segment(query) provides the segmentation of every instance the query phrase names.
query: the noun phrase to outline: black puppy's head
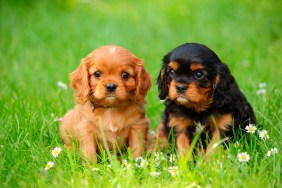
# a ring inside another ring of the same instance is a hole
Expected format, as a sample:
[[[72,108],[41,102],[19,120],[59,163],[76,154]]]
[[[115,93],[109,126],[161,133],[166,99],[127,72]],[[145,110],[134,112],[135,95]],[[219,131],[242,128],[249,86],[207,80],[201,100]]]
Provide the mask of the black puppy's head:
[[[173,101],[178,105],[182,105],[188,108],[190,108],[198,112],[205,111],[212,103],[218,105],[224,103],[224,91],[228,90],[228,83],[233,79],[227,66],[221,62],[221,61],[215,53],[207,47],[203,45],[195,43],[187,43],[177,47],[164,56],[162,68],[158,77],[158,84],[159,96],[161,100],[168,98]],[[216,94],[217,98],[214,98]]]

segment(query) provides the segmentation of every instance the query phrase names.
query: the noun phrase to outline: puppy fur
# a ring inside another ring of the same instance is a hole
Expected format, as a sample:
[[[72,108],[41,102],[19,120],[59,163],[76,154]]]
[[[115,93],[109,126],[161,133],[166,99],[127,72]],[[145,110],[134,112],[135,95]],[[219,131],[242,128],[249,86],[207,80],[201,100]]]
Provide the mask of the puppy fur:
[[[160,141],[161,147],[171,142],[172,137],[168,137],[171,130],[176,140],[176,145],[178,152],[182,155],[186,155],[190,147],[192,141],[196,133],[199,128],[203,130],[199,140],[203,148],[208,152],[219,139],[228,138],[234,138],[234,134],[240,129],[244,129],[247,124],[256,124],[256,119],[251,106],[240,90],[235,80],[227,66],[223,63],[214,52],[207,47],[203,45],[195,43],[187,43],[177,47],[164,56],[161,70],[158,77],[158,82],[159,98],[165,101],[165,109],[162,120],[157,130]]]
[[[70,76],[71,81],[69,85],[74,89],[76,105],[64,117],[60,129],[61,136],[66,146],[70,147],[70,138],[78,140],[84,157],[93,162],[97,162],[98,145],[105,147],[103,140],[103,135],[105,136],[106,142],[111,151],[116,147],[122,148],[127,145],[132,151],[134,158],[142,155],[147,141],[147,134],[149,127],[149,123],[145,116],[145,98],[151,85],[151,79],[148,73],[145,69],[142,60],[137,57],[125,48],[113,45],[109,45],[98,48],[82,59],[79,66]],[[101,125],[104,133],[101,133]]]

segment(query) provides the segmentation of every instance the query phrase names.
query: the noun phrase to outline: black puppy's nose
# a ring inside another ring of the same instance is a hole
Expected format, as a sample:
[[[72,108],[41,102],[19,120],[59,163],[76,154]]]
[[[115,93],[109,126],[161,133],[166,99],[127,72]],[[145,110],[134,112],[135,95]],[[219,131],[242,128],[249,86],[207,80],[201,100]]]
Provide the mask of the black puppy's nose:
[[[112,83],[108,83],[107,85],[106,83],[106,89],[108,92],[112,92],[116,90],[117,86],[117,85]]]
[[[177,86],[176,84],[176,89],[179,94],[181,94],[185,92],[187,90],[188,86],[187,85],[179,84]]]

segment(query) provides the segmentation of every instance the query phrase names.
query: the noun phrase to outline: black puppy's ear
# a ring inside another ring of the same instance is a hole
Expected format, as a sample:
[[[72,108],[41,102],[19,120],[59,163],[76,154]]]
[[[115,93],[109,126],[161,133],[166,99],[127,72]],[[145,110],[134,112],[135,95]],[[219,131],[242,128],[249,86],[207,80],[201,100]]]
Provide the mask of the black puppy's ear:
[[[162,68],[158,76],[157,83],[158,84],[159,98],[162,100],[166,99],[167,95],[168,96],[169,85],[170,79],[169,81],[169,76],[167,70],[167,66],[170,60],[171,53],[167,53],[169,54],[165,55],[162,61],[163,61]]]
[[[224,64],[222,63],[221,62],[219,67],[217,67],[217,75],[214,81],[213,101],[213,105],[217,107],[222,107],[222,106],[227,104],[231,104],[234,97],[237,93],[238,87],[234,78],[231,74],[229,68]]]

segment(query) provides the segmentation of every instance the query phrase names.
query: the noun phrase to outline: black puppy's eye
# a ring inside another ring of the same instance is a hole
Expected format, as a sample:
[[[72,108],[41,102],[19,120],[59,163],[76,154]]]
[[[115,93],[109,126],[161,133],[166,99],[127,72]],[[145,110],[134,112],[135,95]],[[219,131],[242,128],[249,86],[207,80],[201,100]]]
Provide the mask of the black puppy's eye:
[[[94,75],[96,78],[100,78],[101,76],[101,72],[100,71],[96,71],[95,73],[94,71]]]
[[[121,75],[122,79],[126,80],[127,79],[129,78],[129,73],[125,72],[124,71]]]
[[[195,75],[196,79],[201,79],[205,78],[204,72],[203,74],[201,71],[197,71],[196,73],[195,71]]]
[[[175,76],[175,72],[172,68],[169,72],[169,73],[171,77]]]

